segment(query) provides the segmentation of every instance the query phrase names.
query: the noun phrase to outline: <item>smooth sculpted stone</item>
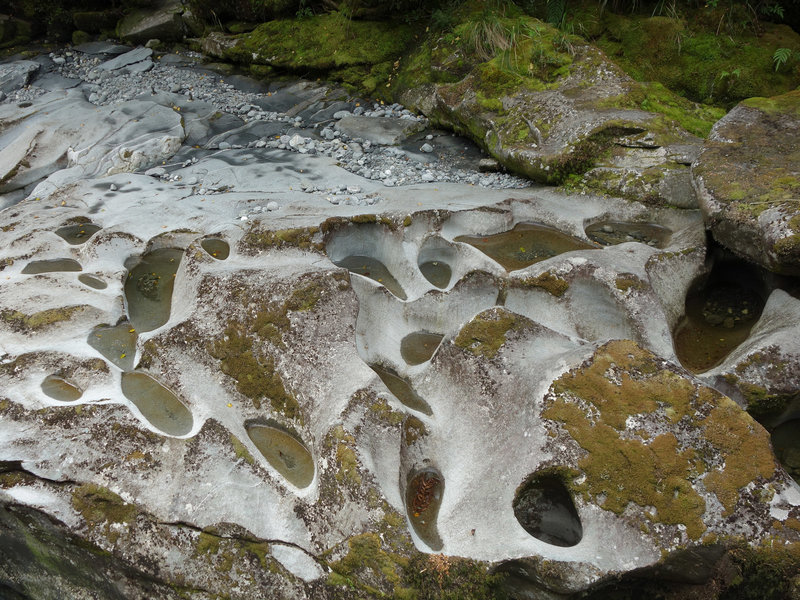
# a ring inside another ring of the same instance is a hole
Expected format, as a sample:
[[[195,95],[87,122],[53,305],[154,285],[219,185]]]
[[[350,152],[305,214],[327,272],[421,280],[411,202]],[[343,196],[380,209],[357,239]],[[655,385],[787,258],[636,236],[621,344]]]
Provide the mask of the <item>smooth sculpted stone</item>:
[[[401,355],[408,365],[417,365],[429,361],[444,337],[442,334],[432,333],[425,331],[418,331],[410,334],[404,337],[401,342]]]
[[[124,372],[121,379],[122,391],[126,398],[134,404],[142,415],[151,425],[165,434],[173,436],[182,436],[187,434],[191,431],[193,423],[192,414],[176,395],[151,377],[143,373]]]
[[[385,265],[380,261],[372,257],[359,255],[353,255],[334,262],[337,266],[345,268],[354,273],[370,278],[386,287],[390,292],[402,300],[406,300],[407,296],[399,282],[394,277]]]
[[[443,543],[438,532],[437,519],[445,488],[444,478],[437,470],[429,468],[417,472],[410,475],[405,494],[406,507],[409,519],[415,532],[432,550],[437,551],[442,549]]]
[[[56,272],[74,272],[83,270],[80,264],[75,259],[66,258],[59,259],[50,259],[34,261],[27,264],[22,270],[22,274],[38,274]]]
[[[80,399],[84,392],[76,385],[66,379],[56,375],[48,375],[42,382],[41,387],[43,392],[48,396],[56,400],[63,402],[71,402]]]
[[[571,496],[562,480],[552,475],[533,475],[518,490],[513,503],[514,515],[525,530],[534,537],[550,544],[563,547],[575,546],[581,541],[583,534],[583,527]]]
[[[82,274],[78,276],[78,280],[85,285],[94,289],[98,290],[102,290],[108,288],[108,284],[104,281],[98,277],[88,274]]]
[[[716,265],[709,275],[694,283],[686,297],[685,314],[675,329],[673,336],[676,353],[682,364],[688,369],[696,373],[702,373],[719,364],[734,349],[747,339],[753,326],[759,318],[765,303],[758,273],[739,260]]]
[[[72,245],[79,245],[85,243],[95,233],[101,229],[101,226],[91,223],[81,223],[77,224],[69,225],[60,228],[55,231],[56,234]]]
[[[299,488],[304,488],[309,486],[313,480],[315,472],[315,467],[312,455],[303,443],[294,435],[276,426],[252,424],[246,427],[248,435],[254,444],[271,465],[293,485]]]
[[[432,415],[432,411],[429,404],[415,392],[408,381],[401,377],[392,369],[379,365],[370,365],[393,395],[402,403],[408,407],[428,415]]]
[[[564,233],[554,228],[534,223],[519,223],[510,231],[489,235],[465,235],[456,237],[454,241],[472,245],[500,264],[508,271],[518,270],[569,251],[589,249],[596,249],[597,246]]]
[[[127,67],[143,61],[149,60],[152,56],[153,50],[149,48],[139,47],[117,56],[101,64],[99,68],[105,71],[113,71]]]
[[[800,275],[800,210],[797,205],[800,188],[800,89],[774,98],[753,98],[743,101],[715,124],[699,156],[691,167],[702,213],[714,239],[740,256],[776,272]]]
[[[87,343],[95,349],[103,356],[122,370],[129,370],[133,369],[136,351],[137,333],[129,322],[125,321],[113,327],[101,326],[94,329],[88,336]]]
[[[361,138],[380,145],[397,145],[403,142],[410,136],[424,129],[424,123],[418,121],[398,118],[378,118],[359,116],[346,116],[337,122],[335,128],[352,138]]]
[[[39,63],[33,61],[21,60],[5,64],[0,64],[0,92],[7,94],[23,87],[28,84],[32,75],[40,69]]]
[[[670,229],[655,223],[641,223],[610,221],[602,221],[585,227],[586,236],[593,241],[605,246],[629,242],[638,242],[659,248],[664,248],[668,242],[672,233]]]
[[[201,241],[201,246],[209,255],[218,260],[225,260],[228,258],[230,251],[230,246],[226,241],[220,238],[206,238]]]
[[[139,331],[150,331],[159,327],[169,320],[174,279],[183,254],[183,250],[172,248],[163,248],[148,253],[133,261],[126,279],[124,289],[129,318],[133,326]]]

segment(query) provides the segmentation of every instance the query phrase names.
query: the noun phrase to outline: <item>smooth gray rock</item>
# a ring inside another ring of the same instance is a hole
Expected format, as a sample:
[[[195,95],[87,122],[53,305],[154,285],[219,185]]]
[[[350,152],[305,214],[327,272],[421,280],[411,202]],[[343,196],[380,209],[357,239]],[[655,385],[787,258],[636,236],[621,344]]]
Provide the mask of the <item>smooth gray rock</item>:
[[[153,8],[145,8],[134,11],[120,21],[118,28],[118,34],[124,40],[134,43],[144,43],[152,39],[157,39],[163,42],[179,41],[183,38],[185,31],[184,21],[181,16],[183,9],[180,0],[168,0]]]
[[[382,118],[349,116],[343,118],[336,123],[335,128],[352,138],[361,138],[376,144],[387,145],[396,145],[401,143],[410,136],[424,129],[424,124],[420,122],[405,120],[398,118]]]
[[[98,41],[96,42],[90,42],[76,46],[75,50],[85,54],[94,55],[117,56],[133,50],[130,46],[117,44],[103,41]]]
[[[17,90],[27,85],[30,80],[33,73],[37,72],[40,68],[40,64],[34,61],[24,60],[4,64],[0,64],[0,91],[7,94]]]
[[[82,79],[65,77],[56,73],[48,73],[36,78],[32,85],[50,91],[61,90],[73,88],[81,84]]]
[[[112,71],[126,67],[130,65],[150,59],[153,54],[153,50],[149,48],[140,47],[127,52],[101,64],[99,68],[104,71]]]

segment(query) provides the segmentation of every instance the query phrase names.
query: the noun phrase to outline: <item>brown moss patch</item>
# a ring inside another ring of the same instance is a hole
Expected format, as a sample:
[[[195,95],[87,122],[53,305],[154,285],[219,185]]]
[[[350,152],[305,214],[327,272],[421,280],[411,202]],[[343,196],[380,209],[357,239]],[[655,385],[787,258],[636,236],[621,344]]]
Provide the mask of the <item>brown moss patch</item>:
[[[706,528],[702,520],[707,505],[693,485],[702,479],[707,489],[714,492],[729,512],[739,499],[739,490],[753,480],[772,477],[775,467],[767,433],[732,401],[713,390],[697,386],[663,364],[652,354],[629,340],[611,342],[600,348],[588,363],[567,373],[554,382],[546,398],[543,416],[559,423],[586,453],[577,463],[586,476],[584,483],[574,486],[577,493],[620,515],[630,503],[656,509],[645,513],[649,520],[674,525],[683,523],[690,538],[698,540]],[[626,428],[626,419],[634,414],[660,422],[668,431],[649,437],[632,435]],[[699,436],[697,443],[682,445],[675,433],[688,428]]]
[[[125,502],[121,497],[104,487],[94,484],[87,483],[80,486],[72,492],[72,506],[83,518],[90,532],[102,524],[105,526],[104,533],[111,543],[115,543],[120,534],[118,529],[109,526],[113,524],[128,523],[132,521],[138,513],[136,506]]]
[[[544,290],[555,297],[561,297],[569,288],[569,283],[565,280],[547,271],[535,277],[531,277],[519,280],[518,285],[529,288],[539,288]]]
[[[279,230],[267,230],[261,229],[257,226],[252,226],[239,242],[239,250],[246,253],[251,253],[273,249],[296,248],[303,250],[319,252],[323,251],[323,245],[315,241],[316,234],[320,231],[318,227],[294,228]]]
[[[500,349],[506,341],[506,337],[509,332],[520,327],[522,323],[522,317],[501,308],[494,308],[483,312],[476,316],[461,329],[454,341],[455,345],[476,355],[492,358],[496,356]]]
[[[647,284],[637,276],[631,273],[622,273],[615,278],[615,285],[617,289],[626,294],[631,290],[635,292],[640,292],[647,289]]]
[[[0,318],[11,326],[14,330],[21,331],[37,331],[54,324],[72,319],[74,315],[87,307],[83,305],[56,308],[40,311],[32,314],[28,314],[13,310],[6,310],[0,311]]]

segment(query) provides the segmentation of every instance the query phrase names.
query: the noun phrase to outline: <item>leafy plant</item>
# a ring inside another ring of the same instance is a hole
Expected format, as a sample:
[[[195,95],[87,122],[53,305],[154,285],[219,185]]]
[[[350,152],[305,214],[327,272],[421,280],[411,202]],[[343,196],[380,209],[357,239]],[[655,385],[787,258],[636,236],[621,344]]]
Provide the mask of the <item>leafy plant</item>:
[[[777,71],[784,65],[792,59],[796,60],[800,60],[800,52],[792,50],[788,48],[778,48],[773,55],[773,62],[775,66],[775,71]]]

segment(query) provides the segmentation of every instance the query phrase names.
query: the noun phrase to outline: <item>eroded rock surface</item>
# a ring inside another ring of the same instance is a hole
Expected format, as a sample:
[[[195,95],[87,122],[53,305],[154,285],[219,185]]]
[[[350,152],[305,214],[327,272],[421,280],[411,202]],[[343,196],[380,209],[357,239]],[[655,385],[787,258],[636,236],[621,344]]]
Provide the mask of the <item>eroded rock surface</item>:
[[[800,93],[796,91],[772,98],[755,98],[743,101],[716,124],[692,168],[694,182],[705,218],[715,239],[739,255],[776,272],[796,275],[800,273],[800,148]]]
[[[345,109],[317,88],[300,83],[276,101],[296,92],[295,117],[256,110],[255,95],[231,108],[160,88],[126,104],[94,106],[71,91],[36,96],[26,108],[5,104],[8,207],[0,213],[0,531],[0,564],[14,593],[110,598],[255,597],[269,592],[284,598],[369,597],[459,586],[466,597],[477,597],[497,583],[490,567],[545,598],[581,593],[634,571],[679,563],[687,552],[726,551],[719,537],[790,553],[799,540],[800,489],[774,458],[766,431],[730,399],[708,386],[773,344],[789,355],[795,347],[783,336],[800,300],[780,290],[773,291],[750,338],[715,371],[697,377],[680,367],[671,338],[692,282],[706,270],[705,234],[700,213],[530,186],[511,189],[500,175],[481,186],[414,179],[414,185],[359,174],[350,143],[332,141],[299,123]],[[514,231],[555,229],[580,243],[533,250],[527,241],[504,248],[515,264],[459,240]],[[552,498],[523,500],[522,507],[558,505],[569,518],[518,516],[519,497],[533,480],[559,492]],[[627,223],[657,224],[658,240],[614,237],[604,246],[586,235],[595,225],[625,232]],[[157,321],[138,327],[136,302],[166,295],[168,308]],[[103,115],[119,127],[96,118],[49,132],[44,124],[59,109],[66,115]],[[411,360],[403,343],[423,331],[436,342]],[[396,157],[389,167],[408,169],[413,153],[398,148],[372,157]],[[164,85],[166,71],[157,65],[144,75],[113,73]],[[713,562],[702,574],[676,568],[680,581],[705,582],[714,572]],[[164,256],[169,268],[136,269],[141,257]],[[25,142],[29,130],[53,142],[35,153]],[[56,259],[65,268],[26,272],[27,264]],[[423,164],[432,173],[445,173],[447,163],[435,155]],[[141,148],[142,162],[127,159],[119,148]],[[405,387],[388,386],[378,372],[392,373]],[[380,111],[402,119],[401,107],[371,108]],[[248,131],[276,123],[277,135]],[[761,370],[769,386],[779,386],[777,375]],[[188,147],[187,130],[205,147]],[[431,133],[430,143],[444,146],[443,135]],[[76,164],[58,162],[65,151]]]

